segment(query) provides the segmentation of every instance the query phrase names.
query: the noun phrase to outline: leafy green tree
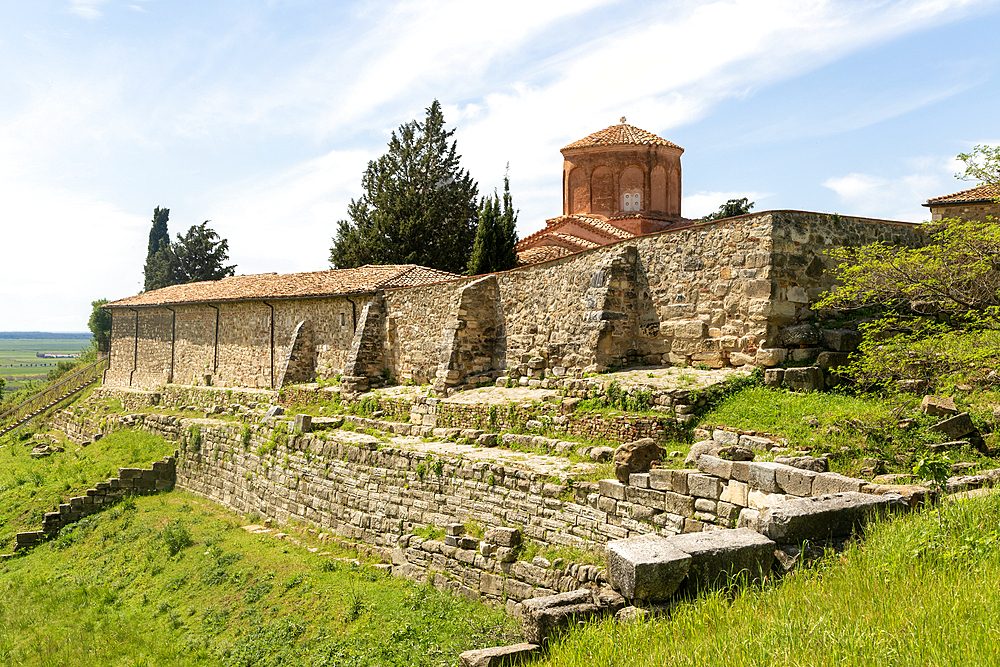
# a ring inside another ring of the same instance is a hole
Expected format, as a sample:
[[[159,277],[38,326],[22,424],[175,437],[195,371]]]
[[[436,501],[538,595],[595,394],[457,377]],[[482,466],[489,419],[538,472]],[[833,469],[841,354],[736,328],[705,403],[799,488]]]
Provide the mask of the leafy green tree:
[[[370,162],[362,179],[363,195],[349,204],[348,219],[339,221],[330,254],[331,265],[336,268],[351,268],[367,264],[418,264],[458,273],[466,268],[476,231],[478,185],[469,174],[460,167],[456,141],[451,140],[455,130],[446,130],[440,103],[436,100],[427,108],[424,122],[415,120],[402,125],[392,134],[386,154]]]
[[[147,255],[144,271],[144,291],[149,291],[173,284],[170,275],[170,241],[168,227],[169,209],[155,207],[153,215],[152,224],[149,236]]]
[[[106,339],[110,336],[111,322],[111,314],[106,310],[102,309],[102,306],[110,302],[106,299],[99,299],[92,302],[92,312],[88,321],[88,327],[95,339]]]
[[[517,213],[513,208],[508,178],[505,174],[502,208],[500,198],[496,193],[491,197],[486,197],[481,200],[478,211],[478,225],[473,248],[466,273],[471,276],[512,269],[517,265],[516,246],[518,240],[516,230]]]
[[[966,164],[964,172],[956,177],[966,180],[975,180],[985,184],[995,185],[1000,184],[1000,146],[975,145],[969,153],[961,153],[956,157]]]
[[[209,220],[197,225],[193,225],[184,236],[178,234],[175,242],[170,247],[170,269],[172,284],[184,284],[194,282],[218,280],[225,277],[234,275],[236,266],[223,264],[229,259],[227,240],[221,239],[215,231],[207,227]]]
[[[864,335],[859,354],[855,355],[844,373],[866,387],[893,388],[901,380],[915,381],[918,388],[930,389],[957,384],[1000,384],[1000,357],[995,353],[1000,344],[1000,220],[989,218],[985,220],[946,219],[926,225],[926,241],[921,247],[901,247],[882,243],[832,250],[830,256],[838,262],[835,271],[840,284],[816,304],[814,308],[865,312],[866,320],[859,328]],[[966,173],[958,177],[982,180],[988,184],[1000,184],[1000,151],[977,145],[971,153],[957,156],[967,163]]]
[[[730,199],[725,204],[721,205],[718,211],[708,215],[703,220],[708,221],[716,220],[743,215],[749,213],[756,203],[744,198],[738,199]]]

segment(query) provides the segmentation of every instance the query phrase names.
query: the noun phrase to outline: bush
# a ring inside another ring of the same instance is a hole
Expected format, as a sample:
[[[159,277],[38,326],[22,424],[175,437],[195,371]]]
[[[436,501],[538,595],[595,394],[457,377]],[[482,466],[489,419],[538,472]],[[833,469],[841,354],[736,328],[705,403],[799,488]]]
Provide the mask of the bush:
[[[167,548],[169,556],[173,557],[194,543],[190,531],[185,522],[179,520],[175,520],[168,523],[163,529],[160,534]]]

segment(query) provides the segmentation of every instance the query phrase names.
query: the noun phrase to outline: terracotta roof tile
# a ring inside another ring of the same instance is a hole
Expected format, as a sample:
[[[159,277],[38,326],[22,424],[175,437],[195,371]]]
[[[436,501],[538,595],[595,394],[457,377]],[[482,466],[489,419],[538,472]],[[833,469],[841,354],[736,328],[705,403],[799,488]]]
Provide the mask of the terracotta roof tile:
[[[621,123],[593,133],[564,147],[562,150],[600,146],[621,145],[651,145],[672,147],[683,150],[680,146],[640,128],[626,124],[623,116]]]
[[[367,265],[360,268],[285,274],[275,273],[235,276],[216,281],[207,281],[167,287],[112,302],[107,307],[129,307],[267,299],[300,298],[370,293],[378,289],[426,284],[453,279],[461,276],[413,264],[407,265]]]
[[[569,249],[559,246],[545,245],[534,247],[518,253],[518,265],[524,265],[533,264],[559,258],[573,253]]]
[[[928,206],[957,203],[968,203],[990,201],[1000,198],[1000,184],[987,184],[965,190],[948,195],[929,199],[924,206]]]

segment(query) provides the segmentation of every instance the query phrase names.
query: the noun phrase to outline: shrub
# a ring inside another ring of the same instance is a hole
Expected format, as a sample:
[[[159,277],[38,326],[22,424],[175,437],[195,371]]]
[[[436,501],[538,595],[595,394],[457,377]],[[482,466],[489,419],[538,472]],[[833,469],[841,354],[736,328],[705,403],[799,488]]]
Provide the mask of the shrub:
[[[175,520],[168,523],[163,529],[160,534],[167,548],[170,557],[175,556],[184,549],[194,544],[191,534],[185,522],[179,520]]]

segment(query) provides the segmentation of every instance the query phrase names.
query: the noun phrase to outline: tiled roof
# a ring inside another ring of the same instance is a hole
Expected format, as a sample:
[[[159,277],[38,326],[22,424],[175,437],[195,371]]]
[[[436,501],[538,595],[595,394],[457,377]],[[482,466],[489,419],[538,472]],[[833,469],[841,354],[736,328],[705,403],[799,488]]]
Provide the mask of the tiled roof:
[[[611,241],[626,239],[635,236],[631,232],[619,228],[600,217],[583,214],[573,214],[560,216],[548,219],[544,228],[522,239],[518,243],[517,248],[525,248],[571,224],[575,224],[581,227],[588,228],[595,232],[598,236],[602,236]]]
[[[518,265],[525,265],[533,264],[559,258],[573,253],[568,249],[560,246],[548,245],[544,245],[531,248],[518,253]]]
[[[593,133],[584,138],[565,146],[562,150],[600,146],[621,145],[650,145],[671,147],[681,149],[677,145],[656,135],[634,126],[626,124],[624,116],[621,123]]]
[[[991,201],[1000,198],[1000,185],[995,184],[991,185],[983,185],[944,196],[928,199],[924,206],[930,206],[948,204],[971,203],[978,202]]]
[[[548,235],[549,238],[566,245],[571,246],[576,250],[590,249],[598,247],[602,244],[587,240],[574,235],[556,232],[554,232]]]
[[[167,287],[108,303],[107,307],[128,307],[271,299],[301,298],[370,293],[376,290],[433,283],[461,277],[455,274],[411,264],[407,265],[367,265],[360,268],[285,274],[275,273],[235,276],[215,281],[205,281]]]

